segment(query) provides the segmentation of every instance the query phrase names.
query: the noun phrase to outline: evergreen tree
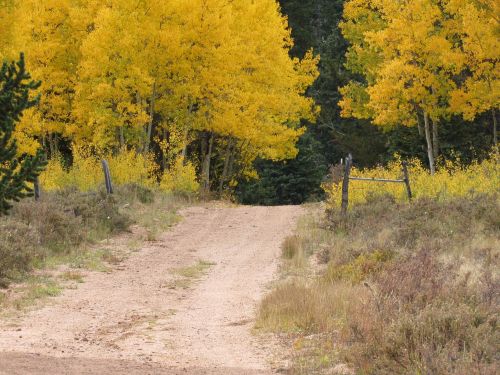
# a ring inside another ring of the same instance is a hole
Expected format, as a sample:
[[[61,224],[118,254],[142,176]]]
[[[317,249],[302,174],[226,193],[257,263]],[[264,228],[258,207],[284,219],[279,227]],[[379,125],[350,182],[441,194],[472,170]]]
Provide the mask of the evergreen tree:
[[[34,156],[26,155],[18,155],[17,143],[14,134],[16,124],[21,118],[25,110],[36,105],[39,98],[30,99],[30,92],[37,89],[41,83],[32,81],[30,75],[26,71],[23,53],[21,54],[19,62],[3,63],[0,72],[0,215],[6,215],[12,206],[10,203],[32,195],[33,190],[27,185],[34,182],[36,177],[41,173],[46,164],[42,151],[38,150]]]
[[[260,178],[243,183],[238,186],[237,195],[240,201],[244,204],[276,205],[285,204],[300,204],[306,201],[322,199],[324,193],[321,188],[321,184],[327,174],[327,164],[323,155],[318,150],[322,148],[320,143],[311,132],[306,132],[300,139],[297,146],[300,151],[295,159],[279,162],[274,162],[266,160],[258,160],[255,165]]]
[[[356,155],[357,166],[368,167],[382,161],[387,149],[387,136],[379,129],[365,120],[341,118],[338,103],[341,98],[337,88],[348,82],[352,75],[344,66],[347,43],[337,26],[342,16],[344,0],[280,0],[281,11],[287,16],[294,41],[294,45],[290,52],[293,57],[302,58],[311,47],[321,58],[318,65],[320,75],[308,92],[321,109],[315,124],[305,122],[306,133],[298,144],[299,152],[297,160],[284,162],[258,161],[255,166],[260,177],[260,181],[240,181],[237,193],[240,200],[245,203],[262,204],[279,204],[300,203],[320,197],[322,193],[320,185],[327,173],[328,166],[337,163],[350,152]],[[309,160],[316,160],[312,165]]]

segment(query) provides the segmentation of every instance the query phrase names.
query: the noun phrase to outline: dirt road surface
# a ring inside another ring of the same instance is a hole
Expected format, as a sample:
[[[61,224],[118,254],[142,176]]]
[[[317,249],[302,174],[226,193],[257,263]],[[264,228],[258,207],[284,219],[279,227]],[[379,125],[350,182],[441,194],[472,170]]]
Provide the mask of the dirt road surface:
[[[183,374],[190,375],[213,374],[274,374],[268,360],[274,344],[252,334],[256,307],[266,290],[266,286],[276,275],[282,239],[291,233],[301,212],[300,207],[234,207],[208,206],[188,208],[183,211],[183,221],[124,261],[111,273],[91,272],[77,289],[69,289],[46,305],[17,319],[0,322],[0,374]],[[202,259],[206,273],[197,280],[179,277],[178,270],[198,264]]]

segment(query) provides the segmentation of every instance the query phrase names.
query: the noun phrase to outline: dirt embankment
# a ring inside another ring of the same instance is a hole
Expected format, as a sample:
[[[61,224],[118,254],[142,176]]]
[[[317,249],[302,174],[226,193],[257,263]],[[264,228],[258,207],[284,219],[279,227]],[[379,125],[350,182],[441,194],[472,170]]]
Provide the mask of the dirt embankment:
[[[174,228],[127,259],[113,273],[91,273],[77,289],[68,290],[44,307],[15,320],[0,322],[0,374],[89,374],[106,373],[149,374],[273,374],[268,358],[273,349],[272,343],[267,343],[251,334],[256,307],[265,290],[266,284],[273,279],[278,264],[281,241],[294,229],[296,220],[302,211],[299,207],[192,207],[183,211],[184,220]]]

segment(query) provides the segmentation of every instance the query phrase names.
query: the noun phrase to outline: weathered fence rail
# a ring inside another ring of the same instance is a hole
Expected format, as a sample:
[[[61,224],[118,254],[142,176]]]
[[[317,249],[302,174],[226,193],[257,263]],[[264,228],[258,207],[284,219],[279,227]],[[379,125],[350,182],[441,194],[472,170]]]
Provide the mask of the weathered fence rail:
[[[408,166],[406,161],[402,162],[402,167],[403,179],[390,179],[371,177],[364,177],[352,176],[350,175],[353,161],[352,155],[350,153],[345,161],[344,171],[342,185],[342,191],[341,214],[344,218],[347,214],[347,212],[349,201],[349,181],[363,181],[385,183],[404,183],[405,185],[408,198],[411,202],[412,197],[412,193],[410,181],[409,177]]]

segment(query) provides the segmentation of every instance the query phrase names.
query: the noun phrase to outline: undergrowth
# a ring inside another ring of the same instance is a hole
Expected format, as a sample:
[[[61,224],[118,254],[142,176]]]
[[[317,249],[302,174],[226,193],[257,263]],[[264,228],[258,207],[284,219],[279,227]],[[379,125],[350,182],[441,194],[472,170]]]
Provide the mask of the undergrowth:
[[[314,245],[314,250],[303,253],[312,255],[304,267],[311,270],[284,279],[262,302],[257,323],[258,328],[287,336],[294,353],[291,374],[498,374],[500,332],[498,328],[499,308],[500,203],[497,195],[477,195],[473,197],[444,200],[423,198],[411,204],[395,202],[393,197],[375,197],[353,207],[346,221],[333,211],[325,221],[308,220],[309,230],[302,229],[284,244],[285,263],[294,257],[298,248]]]
[[[11,284],[26,286],[26,295],[45,295],[41,291],[46,290],[46,282],[26,282],[32,279],[33,272],[54,269],[62,265],[70,268],[62,279],[67,280],[81,279],[79,269],[98,271],[108,271],[107,264],[119,263],[122,259],[120,254],[116,254],[106,248],[98,248],[97,244],[119,233],[127,231],[133,223],[141,227],[147,232],[145,240],[154,240],[159,233],[178,221],[176,211],[187,199],[151,190],[141,185],[128,184],[117,187],[114,195],[109,195],[103,190],[82,192],[72,188],[43,193],[40,200],[27,199],[15,204],[10,214],[0,218],[0,308],[6,298],[1,289],[6,288]]]
[[[73,187],[81,191],[94,191],[105,183],[101,163],[102,159],[107,160],[114,186],[132,186],[160,190],[166,193],[174,193],[180,195],[189,196],[198,192],[199,186],[197,179],[195,165],[179,157],[166,171],[161,172],[154,159],[154,155],[138,153],[132,150],[122,149],[117,154],[96,154],[85,148],[73,146],[73,161],[70,166],[60,157],[54,157],[48,161],[46,169],[40,176],[40,184],[46,191],[58,191]]]
[[[464,166],[459,159],[455,162],[448,161],[442,162],[436,173],[432,176],[419,160],[409,160],[409,178],[413,196],[417,198],[434,198],[442,200],[486,194],[492,194],[498,191],[500,184],[500,175],[498,167],[498,157],[494,153],[490,159]],[[395,201],[404,202],[408,200],[405,184],[399,183],[375,183],[371,181],[354,181],[349,181],[349,204],[353,205],[366,202],[375,196],[391,196]],[[385,166],[378,166],[371,169],[359,169],[354,166],[351,170],[351,176],[361,177],[393,179],[403,179],[401,160],[396,160]],[[331,170],[332,181],[324,184],[323,187],[327,194],[327,208],[333,211],[340,207],[342,192],[342,181],[343,169],[339,165]]]

